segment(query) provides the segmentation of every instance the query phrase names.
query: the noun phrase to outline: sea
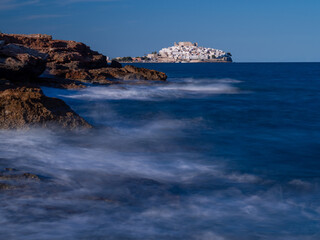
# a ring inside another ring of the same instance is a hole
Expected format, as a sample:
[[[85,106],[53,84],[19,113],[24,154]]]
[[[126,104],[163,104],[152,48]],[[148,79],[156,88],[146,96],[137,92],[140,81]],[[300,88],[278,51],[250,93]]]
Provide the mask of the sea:
[[[158,64],[144,63],[136,66],[167,72],[168,78],[166,82],[149,81],[107,86],[93,86],[80,90],[70,90],[42,88],[46,95],[63,99],[73,109],[95,127],[93,130],[72,132],[60,130],[36,129],[13,131],[0,130],[0,169],[9,168],[38,175],[40,180],[29,179],[17,182],[19,188],[0,191],[0,239],[12,240],[59,240],[63,239],[90,240],[142,239],[151,240],[173,239],[218,240],[320,240],[320,63],[202,63]]]

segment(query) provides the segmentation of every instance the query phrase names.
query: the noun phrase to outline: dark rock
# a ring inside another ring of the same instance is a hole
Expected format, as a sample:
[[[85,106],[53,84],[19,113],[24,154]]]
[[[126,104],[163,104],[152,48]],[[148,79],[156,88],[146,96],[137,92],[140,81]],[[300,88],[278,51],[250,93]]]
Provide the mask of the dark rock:
[[[0,47],[0,77],[3,78],[8,79],[12,81],[27,81],[33,78],[35,78],[42,74],[46,67],[46,59],[47,55],[39,52],[33,49],[28,48],[21,45],[13,44],[8,44]]]
[[[32,82],[42,86],[57,88],[66,89],[81,89],[86,88],[86,85],[85,85],[78,81],[74,80],[59,78],[52,78],[43,77],[35,79]]]
[[[22,174],[22,177],[26,179],[30,179],[39,181],[40,180],[39,176],[36,175],[31,173],[26,173]]]
[[[30,173],[25,173],[13,168],[5,168],[4,171],[0,171],[0,181],[0,190],[20,189],[23,188],[29,187],[33,184],[37,182],[41,181],[41,179],[38,175]]]
[[[14,186],[4,183],[0,183],[0,190],[7,190],[14,189]]]
[[[122,68],[122,64],[117,61],[113,60],[112,61],[110,65],[112,68]]]
[[[11,168],[4,168],[4,171],[9,172],[13,172],[17,171],[17,169]]]
[[[112,78],[124,80],[150,80],[165,81],[167,78],[166,74],[161,72],[156,71],[143,68],[139,68],[131,65],[128,65],[123,68],[119,68],[117,69],[113,68],[109,68],[105,69],[105,72]]]
[[[232,57],[230,56],[226,56],[228,57],[224,57],[223,56],[222,61],[229,62],[233,62]]]
[[[27,179],[39,181],[40,180],[39,176],[38,176],[34,174],[28,173],[24,173],[22,174],[0,174],[0,180],[18,180]]]

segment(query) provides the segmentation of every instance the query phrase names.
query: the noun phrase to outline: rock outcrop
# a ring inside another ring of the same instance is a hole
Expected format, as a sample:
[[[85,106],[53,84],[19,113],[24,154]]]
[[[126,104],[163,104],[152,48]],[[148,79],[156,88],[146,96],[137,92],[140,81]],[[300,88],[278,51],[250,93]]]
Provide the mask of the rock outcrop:
[[[62,100],[45,96],[40,88],[23,86],[10,86],[1,88],[0,95],[0,128],[7,129],[28,128],[33,126],[40,127],[56,126],[68,129],[87,128],[91,127],[87,122],[78,115]]]
[[[52,36],[48,35],[36,34],[27,35],[17,34],[0,34],[0,40],[4,40],[6,44],[7,43],[21,44],[25,46],[36,50],[40,52],[48,54],[48,62],[47,66],[51,69],[66,69],[89,68],[87,69],[106,67],[108,66],[105,56],[95,51],[92,51],[89,47],[82,43],[73,41],[55,40],[52,39]]]
[[[11,44],[4,45],[4,43],[0,48],[0,78],[5,78],[14,81],[27,81],[31,79],[35,78],[42,74],[46,67],[46,61],[47,55],[32,49],[24,47],[23,45]]]
[[[70,129],[81,128],[90,128],[91,126],[60,99],[52,98],[45,96],[39,86],[45,86],[63,88],[81,88],[86,87],[82,82],[98,84],[115,84],[130,80],[152,80],[165,81],[167,77],[165,73],[160,72],[153,70],[131,66],[122,67],[121,63],[113,62],[109,65],[104,55],[92,50],[86,45],[82,43],[73,41],[53,40],[51,36],[38,34],[27,35],[11,34],[0,34],[0,129],[24,128],[32,126],[57,126]],[[46,69],[51,75],[51,77],[39,77]]]
[[[7,34],[0,34],[0,40],[10,43],[20,44],[42,52],[48,54],[47,62],[47,66],[49,73],[60,78],[70,79],[99,84],[105,84],[120,83],[116,80],[159,80],[164,81],[168,77],[164,73],[153,70],[138,68],[131,66],[122,68],[121,64],[114,63],[110,65],[107,64],[106,56],[92,50],[86,45],[82,43],[73,41],[53,40],[52,36],[37,34],[29,35]]]
[[[84,82],[100,84],[110,84],[121,83],[117,80],[124,80],[122,81],[133,80],[151,80],[164,81],[166,78],[166,74],[161,72],[156,71],[143,68],[139,68],[131,65],[128,65],[122,68],[115,68],[107,67],[109,68],[87,69],[81,69],[55,70],[55,75],[59,77],[64,78],[76,80]]]
[[[33,49],[27,48],[18,44],[6,44],[1,43],[0,52],[0,129],[26,128],[33,126],[57,126],[70,129],[81,128],[87,128],[91,127],[88,123],[73,111],[62,100],[45,96],[39,87],[31,85],[34,82],[38,81],[37,78],[45,70],[46,64],[46,54],[40,53]]]

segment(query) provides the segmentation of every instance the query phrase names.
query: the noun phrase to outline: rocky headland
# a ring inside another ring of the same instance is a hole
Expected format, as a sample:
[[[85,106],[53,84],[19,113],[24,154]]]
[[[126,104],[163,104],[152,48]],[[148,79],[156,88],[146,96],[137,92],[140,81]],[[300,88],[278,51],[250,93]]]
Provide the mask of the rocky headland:
[[[90,84],[117,84],[131,80],[152,80],[165,81],[167,77],[165,73],[133,66],[127,66],[123,67],[117,62],[107,63],[106,56],[92,50],[86,45],[80,42],[59,40],[53,40],[52,36],[37,34],[28,35],[10,34],[1,34],[0,35],[0,129],[6,129],[23,128],[31,126],[41,126],[45,127],[53,125],[69,129],[82,128],[89,128],[92,126],[73,111],[66,103],[59,99],[45,96],[40,87],[45,86],[60,88],[83,88]]]
[[[73,41],[55,40],[49,35],[36,34],[30,35],[6,34],[0,34],[0,40],[3,40],[7,43],[19,44],[38,51],[38,52],[47,54],[47,71],[49,74],[62,79],[76,80],[89,83],[106,84],[118,83],[119,80],[130,80],[134,79],[141,80],[154,80],[165,81],[167,77],[165,73],[160,72],[143,68],[139,68],[132,66],[128,66],[122,67],[120,63],[115,62],[108,64],[105,56],[97,52],[90,49],[90,47],[82,43]]]

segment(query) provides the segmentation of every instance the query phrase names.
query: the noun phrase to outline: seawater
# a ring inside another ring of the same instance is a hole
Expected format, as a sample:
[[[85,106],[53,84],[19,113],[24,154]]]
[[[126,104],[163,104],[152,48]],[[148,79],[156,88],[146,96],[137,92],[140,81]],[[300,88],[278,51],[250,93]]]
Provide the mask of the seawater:
[[[42,88],[48,96],[62,98],[78,113],[96,127],[93,131],[72,133],[40,129],[33,129],[29,131],[0,131],[0,168],[10,167],[42,176],[42,181],[26,183],[28,187],[0,192],[0,239],[167,239],[260,240],[316,240],[320,238],[320,63],[247,63],[218,64],[136,64],[140,66],[166,72],[169,77],[167,82],[151,82],[135,85],[94,86],[77,91]]]

